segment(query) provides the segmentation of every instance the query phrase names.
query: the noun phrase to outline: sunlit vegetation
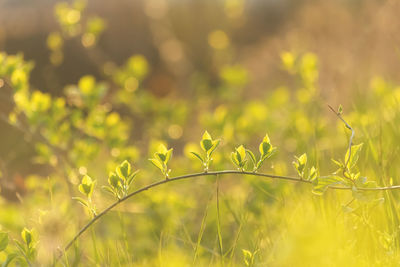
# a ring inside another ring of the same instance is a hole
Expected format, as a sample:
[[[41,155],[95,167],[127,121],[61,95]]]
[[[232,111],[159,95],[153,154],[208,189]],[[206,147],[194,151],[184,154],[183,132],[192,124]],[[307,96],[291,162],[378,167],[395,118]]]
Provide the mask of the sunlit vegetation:
[[[320,62],[317,54],[306,50],[280,51],[280,68],[288,77],[287,83],[274,87],[269,86],[257,96],[249,95],[246,89],[252,82],[251,71],[241,64],[224,59],[232,41],[229,32],[215,28],[204,40],[221,64],[216,64],[216,81],[214,85],[200,72],[191,75],[192,92],[185,94],[156,94],[146,89],[146,81],[152,73],[152,63],[143,55],[135,52],[121,64],[107,60],[99,60],[100,77],[83,73],[76,83],[65,86],[62,92],[53,94],[32,86],[31,75],[36,63],[25,59],[23,54],[0,53],[0,89],[9,99],[9,105],[1,112],[1,120],[17,132],[34,150],[31,161],[46,168],[45,174],[33,171],[24,178],[24,191],[14,193],[16,200],[0,196],[0,262],[6,266],[397,266],[400,261],[399,177],[400,97],[400,86],[380,76],[368,77],[370,86],[360,93],[356,91],[349,93],[352,100],[333,108],[319,84]],[[59,29],[49,33],[45,45],[49,51],[49,62],[56,68],[63,64],[65,43],[78,41],[79,45],[98,60],[101,52],[97,45],[108,23],[99,16],[87,13],[85,0],[56,3],[54,10]],[[224,12],[231,21],[241,17],[244,11],[243,0],[224,1]],[[178,44],[171,41],[166,47],[171,50],[170,61],[179,60],[183,53]],[[7,166],[0,160],[0,190],[7,190]],[[149,10],[149,17],[158,18],[160,10]]]

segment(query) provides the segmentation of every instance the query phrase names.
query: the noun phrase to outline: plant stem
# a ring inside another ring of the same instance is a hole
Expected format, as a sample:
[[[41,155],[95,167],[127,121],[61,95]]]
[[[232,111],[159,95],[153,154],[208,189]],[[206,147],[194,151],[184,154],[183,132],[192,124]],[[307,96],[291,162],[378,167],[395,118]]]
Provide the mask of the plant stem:
[[[126,251],[129,256],[129,249],[128,242],[127,238],[126,229],[123,216],[122,216],[120,211],[118,211],[118,215],[120,223],[122,234],[123,238]]]
[[[92,239],[92,243],[95,256],[96,264],[96,265],[99,264],[100,260],[99,262],[99,257],[97,249],[96,241],[95,236],[95,232],[93,227],[91,230]]]
[[[202,176],[223,175],[245,175],[263,177],[275,179],[280,180],[285,180],[295,182],[299,182],[303,183],[312,184],[311,181],[301,179],[293,177],[268,174],[263,173],[245,172],[234,170],[224,170],[220,171],[216,171],[197,173],[190,174],[174,177],[167,180],[164,179],[146,186],[131,193],[117,201],[112,204],[99,213],[86,224],[67,244],[63,252],[64,253],[69,249],[80,236],[98,220],[119,204],[131,198],[132,197],[150,189],[160,186],[164,184],[178,181]],[[400,189],[400,185],[393,186],[386,187],[364,188],[357,188],[357,190],[368,191],[383,191],[387,190]],[[352,187],[341,187],[331,186],[327,188],[338,190],[352,190]],[[63,254],[62,254],[57,257],[57,261],[61,258]]]

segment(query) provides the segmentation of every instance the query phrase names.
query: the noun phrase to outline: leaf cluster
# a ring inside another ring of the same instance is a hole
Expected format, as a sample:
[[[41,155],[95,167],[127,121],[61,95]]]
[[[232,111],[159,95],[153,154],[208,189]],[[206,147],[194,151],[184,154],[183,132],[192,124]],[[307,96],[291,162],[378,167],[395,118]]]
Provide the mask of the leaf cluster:
[[[116,167],[115,172],[110,172],[108,180],[109,185],[101,187],[107,192],[108,192],[120,200],[122,198],[128,195],[130,188],[130,186],[133,181],[139,170],[133,171],[130,163],[125,160],[120,165]]]
[[[237,166],[240,171],[245,171],[245,167],[248,160],[246,158],[246,154],[248,155],[253,166],[252,171],[255,172],[259,170],[265,160],[269,158],[276,152],[276,148],[272,146],[269,136],[266,134],[259,146],[259,151],[260,155],[258,160],[252,151],[248,149],[245,149],[243,145],[242,145],[235,149],[235,151],[231,153],[231,159],[233,163]]]
[[[165,145],[161,144],[158,149],[158,151],[154,153],[154,158],[149,159],[150,162],[161,171],[165,178],[168,179],[169,175],[171,171],[168,167],[168,163],[170,159],[172,156],[173,149],[167,149]]]
[[[200,147],[201,147],[203,151],[203,155],[201,155],[195,152],[191,152],[195,157],[201,161],[205,172],[208,172],[210,164],[212,161],[212,155],[213,153],[219,145],[220,143],[220,139],[213,140],[213,139],[210,134],[206,131],[205,131],[200,142]]]

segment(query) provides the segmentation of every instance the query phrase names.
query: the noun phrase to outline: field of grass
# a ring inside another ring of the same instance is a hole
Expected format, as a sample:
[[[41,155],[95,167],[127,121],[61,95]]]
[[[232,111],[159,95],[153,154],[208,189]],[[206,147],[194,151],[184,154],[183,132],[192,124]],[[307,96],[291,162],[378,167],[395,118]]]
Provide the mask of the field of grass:
[[[384,266],[398,266],[400,261],[399,175],[400,145],[400,86],[390,79],[392,71],[379,75],[360,74],[350,69],[347,76],[355,75],[339,81],[352,87],[338,89],[335,96],[328,88],[330,77],[322,72],[334,69],[327,66],[341,63],[318,51],[296,44],[273,52],[277,62],[264,73],[271,81],[264,85],[263,74],[240,61],[240,52],[228,30],[214,29],[203,40],[211,51],[205,69],[172,37],[157,51],[165,61],[162,67],[148,54],[134,51],[127,59],[112,61],[103,49],[101,39],[111,22],[89,12],[85,0],[55,3],[54,12],[57,28],[46,35],[48,67],[38,64],[22,53],[0,52],[0,116],[1,122],[0,173],[0,263],[4,266]],[[95,72],[80,73],[75,82],[63,85],[63,79],[72,73],[63,73],[63,64],[69,64],[68,50],[75,46],[93,63]],[[155,41],[171,34],[163,25],[162,6],[153,1],[145,9],[159,35],[155,35]],[[234,27],[244,15],[244,1],[222,0],[228,25]],[[48,77],[47,85],[55,85],[55,90],[37,88],[39,71]],[[314,7],[306,6],[301,11],[310,19]],[[160,72],[164,68],[174,73],[175,81]],[[377,6],[366,6],[363,13]],[[251,63],[256,53],[248,58]],[[323,3],[320,10],[327,8]]]

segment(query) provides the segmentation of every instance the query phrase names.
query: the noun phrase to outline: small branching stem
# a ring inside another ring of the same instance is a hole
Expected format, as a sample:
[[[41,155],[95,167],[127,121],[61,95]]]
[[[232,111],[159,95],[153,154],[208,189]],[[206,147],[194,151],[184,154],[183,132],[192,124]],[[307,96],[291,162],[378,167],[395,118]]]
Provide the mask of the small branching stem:
[[[346,128],[350,130],[351,131],[351,135],[349,139],[348,149],[349,153],[349,156],[345,160],[345,164],[343,170],[343,175],[346,179],[350,180],[355,186],[355,183],[347,173],[348,170],[349,172],[348,165],[349,161],[351,157],[351,151],[353,143],[354,135],[355,137],[355,132],[354,130],[346,120],[345,121],[341,114],[342,113],[337,112],[332,106],[328,105],[328,106],[333,113],[345,124]]]

